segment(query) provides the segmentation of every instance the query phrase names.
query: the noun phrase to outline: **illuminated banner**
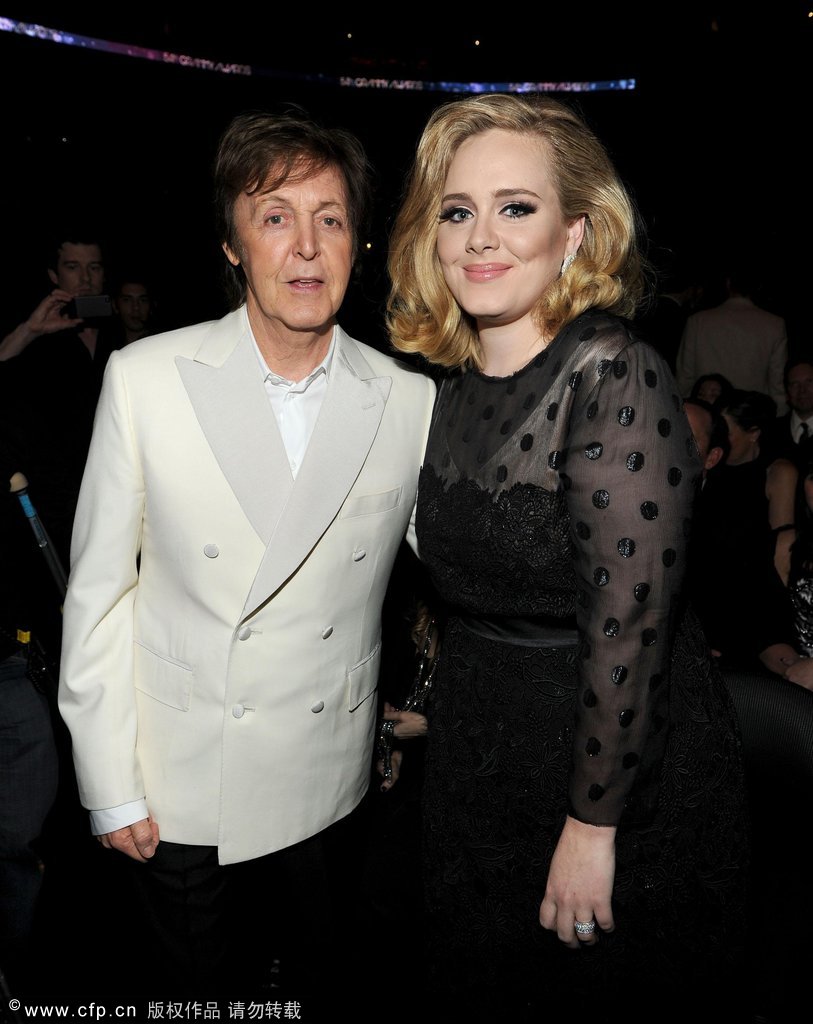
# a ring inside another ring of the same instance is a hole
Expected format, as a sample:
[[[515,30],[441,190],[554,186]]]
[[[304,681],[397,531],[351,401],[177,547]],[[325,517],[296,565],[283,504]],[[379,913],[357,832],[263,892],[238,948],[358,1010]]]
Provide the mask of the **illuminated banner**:
[[[0,16],[0,30],[55,43],[167,64],[230,75],[269,77],[307,83],[341,88],[404,91],[444,92],[460,94],[475,93],[584,92],[630,90],[635,89],[635,78],[603,81],[556,82],[515,82],[493,83],[430,82],[419,80],[381,78],[357,76],[330,76],[276,71],[247,64],[229,63],[90,37]]]

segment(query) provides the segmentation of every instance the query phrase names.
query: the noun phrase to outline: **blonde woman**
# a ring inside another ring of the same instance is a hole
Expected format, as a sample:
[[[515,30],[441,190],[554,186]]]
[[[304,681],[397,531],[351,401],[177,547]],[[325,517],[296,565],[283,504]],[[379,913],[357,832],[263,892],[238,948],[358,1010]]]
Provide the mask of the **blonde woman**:
[[[697,628],[678,631],[686,540],[699,462],[673,378],[658,354],[632,336],[627,325],[644,287],[632,206],[601,143],[575,113],[556,101],[488,94],[436,109],[424,132],[391,244],[389,324],[395,346],[449,369],[438,398],[420,485],[417,514],[419,549],[450,612],[430,711],[425,786],[425,868],[436,992],[469,1019],[526,1007],[595,1013],[615,1006],[629,1014],[652,1011],[647,992],[654,987],[672,1004],[696,980],[721,979],[736,961],[742,921],[742,851],[745,846],[740,766],[728,698],[711,670]]]

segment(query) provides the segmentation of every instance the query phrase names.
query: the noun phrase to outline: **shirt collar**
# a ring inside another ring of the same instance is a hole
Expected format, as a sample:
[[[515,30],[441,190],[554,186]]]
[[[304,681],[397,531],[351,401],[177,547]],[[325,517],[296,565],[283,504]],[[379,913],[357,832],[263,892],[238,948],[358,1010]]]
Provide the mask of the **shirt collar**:
[[[808,424],[808,427],[811,428],[811,435],[813,438],[813,413],[809,417],[803,418],[794,410],[791,413],[791,430],[795,438],[796,434],[798,434],[800,427],[803,422]]]
[[[330,345],[324,358],[307,377],[298,382],[292,382],[269,369],[263,357],[249,324],[249,330],[256,355],[262,371],[264,381],[277,386],[284,387],[297,392],[303,392],[307,390],[315,379],[323,375],[329,380],[336,345],[337,333],[336,327],[334,327]]]

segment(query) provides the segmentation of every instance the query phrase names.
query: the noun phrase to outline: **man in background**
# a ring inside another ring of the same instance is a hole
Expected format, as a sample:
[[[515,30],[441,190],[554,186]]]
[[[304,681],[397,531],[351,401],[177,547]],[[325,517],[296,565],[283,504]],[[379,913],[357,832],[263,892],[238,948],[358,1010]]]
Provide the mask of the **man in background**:
[[[123,347],[155,332],[153,325],[155,313],[155,301],[142,276],[130,275],[123,278],[114,293],[112,303],[120,338],[117,348]]]
[[[763,392],[774,399],[780,412],[786,409],[783,373],[788,354],[786,325],[783,318],[759,308],[751,297],[755,289],[753,278],[747,269],[737,269],[729,273],[726,280],[727,298],[719,306],[691,314],[686,323],[676,360],[676,375],[681,394],[688,397],[695,381],[703,375],[715,373],[723,375],[735,388]]]
[[[22,411],[26,422],[26,465],[18,467],[27,477],[63,563],[67,564],[70,533],[104,369],[112,349],[109,306],[104,300],[105,270],[102,246],[93,228],[67,227],[56,234],[50,246],[45,268],[53,288],[25,319],[7,333],[0,344],[0,359],[4,372],[4,386]],[[99,298],[94,305],[108,312],[107,316],[84,318],[73,315],[76,299]]]
[[[801,356],[789,361],[784,372],[785,390],[789,411],[776,419],[773,429],[766,440],[767,446],[775,457],[784,457],[790,459],[800,471],[805,472],[813,459],[813,364],[809,357]]]

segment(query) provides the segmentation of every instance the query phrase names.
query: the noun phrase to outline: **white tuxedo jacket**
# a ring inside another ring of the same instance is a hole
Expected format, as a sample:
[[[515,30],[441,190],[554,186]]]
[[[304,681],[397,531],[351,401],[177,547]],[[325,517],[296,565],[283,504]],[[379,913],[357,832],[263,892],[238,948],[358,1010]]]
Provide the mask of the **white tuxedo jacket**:
[[[218,847],[221,864],[247,860],[301,841],[352,811],[368,785],[375,720],[382,602],[396,552],[408,528],[435,395],[432,381],[338,331],[325,400],[295,482],[262,380],[244,307],[222,320],[142,340],[112,355],[107,369],[75,522],[69,590],[65,605],[60,709],[71,731],[81,798],[87,809],[103,809],[145,798],[163,840]]]

